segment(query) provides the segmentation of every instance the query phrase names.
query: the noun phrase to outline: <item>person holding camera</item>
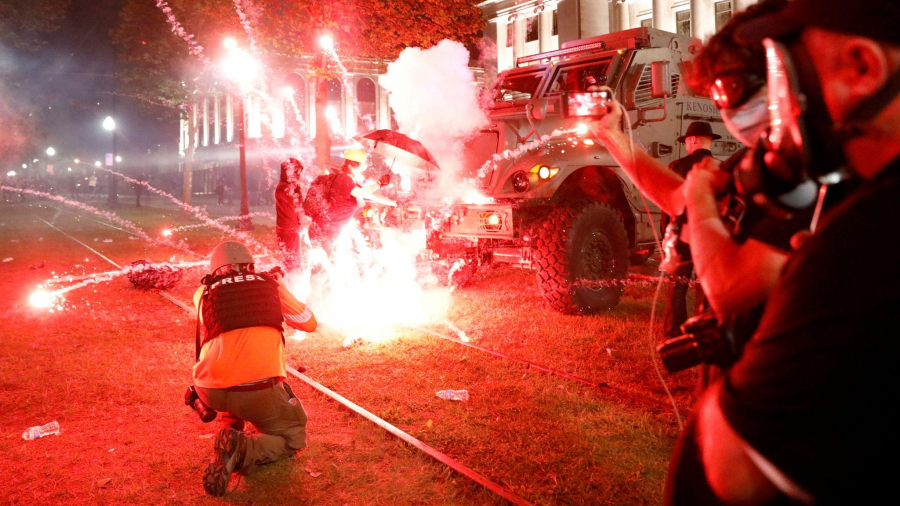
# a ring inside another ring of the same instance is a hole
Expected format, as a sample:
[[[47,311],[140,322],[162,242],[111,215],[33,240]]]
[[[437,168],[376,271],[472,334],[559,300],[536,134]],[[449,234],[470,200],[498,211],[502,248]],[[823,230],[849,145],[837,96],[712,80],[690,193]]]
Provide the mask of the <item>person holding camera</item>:
[[[669,337],[673,337],[681,334],[681,326],[687,319],[686,296],[694,270],[689,246],[677,239],[673,245],[680,260],[670,274],[673,278],[669,293],[669,299],[664,320],[664,332]],[[711,146],[713,141],[720,139],[720,135],[714,133],[709,123],[701,121],[694,121],[689,126],[685,134],[677,139],[685,145],[688,155],[671,163],[669,168],[683,178],[698,164],[707,158],[712,158]],[[678,230],[684,225],[684,218],[674,215],[667,215],[666,225],[670,224]],[[698,303],[703,298],[698,289]],[[698,309],[702,304],[697,303]]]
[[[747,154],[744,149],[722,163],[711,157],[703,157],[688,174],[695,181],[706,180],[710,184],[700,189],[685,184],[686,178],[667,167],[631,141],[621,127],[622,115],[621,106],[613,102],[604,117],[591,123],[591,130],[644,194],[668,215],[676,217],[685,213],[686,196],[697,197],[693,193],[684,191],[689,187],[703,194],[705,206],[696,209],[704,212],[681,233],[690,247],[694,269],[710,308],[721,318],[753,311],[765,301],[788,257],[790,250],[789,238],[798,230],[808,227],[808,216],[797,212],[791,220],[771,219],[750,200],[733,206],[746,210],[728,226],[723,222],[721,206],[727,207],[727,196],[738,202],[732,175],[736,165]],[[734,16],[704,47],[695,59],[687,77],[694,92],[713,99],[730,133],[747,146],[754,146],[769,124],[767,93],[765,85],[765,55],[761,44],[746,47],[734,41],[734,32],[738,27],[762,16],[783,10],[788,0],[764,0]],[[711,275],[700,276],[701,266]]]
[[[193,405],[205,422],[204,407],[227,414],[232,426],[221,429],[214,442],[214,458],[204,472],[203,484],[207,493],[214,496],[223,496],[232,473],[248,474],[259,466],[287,458],[306,446],[306,414],[302,405],[283,380],[286,376],[283,324],[305,332],[313,332],[318,325],[310,309],[292,295],[282,281],[280,272],[256,272],[253,255],[243,243],[228,241],[218,245],[211,254],[209,273],[193,297],[198,314],[197,362],[193,369],[193,386],[202,405]],[[251,423],[260,433],[251,437],[241,432],[245,421]]]
[[[755,201],[795,208],[801,188],[809,182],[829,185],[851,177],[860,181],[839,204],[824,213],[811,237],[792,255],[768,298],[759,328],[735,365],[708,391],[691,416],[697,430],[683,433],[682,438],[695,438],[702,458],[700,473],[670,473],[668,488],[685,486],[677,480],[705,478],[712,494],[690,499],[691,504],[739,502],[757,504],[780,499],[803,504],[879,504],[893,496],[893,466],[883,465],[884,457],[900,449],[895,423],[885,402],[893,397],[898,381],[892,370],[898,349],[900,263],[890,257],[878,261],[871,252],[897,250],[900,240],[892,231],[900,192],[900,5],[896,0],[858,0],[851,10],[842,0],[793,0],[783,11],[745,24],[736,34],[749,44],[766,43],[769,69],[770,107],[773,119],[768,137],[742,164],[740,171],[767,183],[756,188],[751,197]],[[710,178],[697,171],[689,177],[687,193],[709,194]],[[695,221],[688,205],[689,223]]]

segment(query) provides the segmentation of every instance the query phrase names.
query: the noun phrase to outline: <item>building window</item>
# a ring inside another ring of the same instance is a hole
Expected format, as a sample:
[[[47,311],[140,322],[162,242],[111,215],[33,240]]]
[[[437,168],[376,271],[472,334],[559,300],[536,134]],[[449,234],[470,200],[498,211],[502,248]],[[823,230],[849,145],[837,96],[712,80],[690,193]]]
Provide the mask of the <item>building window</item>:
[[[504,47],[510,48],[514,46],[515,36],[515,29],[514,22],[507,23],[506,40],[506,46]]]
[[[525,20],[526,26],[526,30],[525,39],[526,43],[529,42],[538,41],[540,36],[539,23],[539,16],[533,16]]]
[[[715,9],[716,31],[720,30],[732,17],[732,1],[720,1],[715,3]]]
[[[357,120],[358,129],[362,131],[375,130],[375,123],[377,106],[376,95],[376,87],[373,80],[366,78],[361,78],[356,85],[358,106],[359,106]]]
[[[676,13],[676,31],[678,35],[686,36],[691,37],[691,12],[688,8],[688,10],[683,10]]]
[[[647,18],[640,20],[640,26],[643,28],[652,28],[652,16],[651,18]]]
[[[551,35],[554,36],[558,36],[559,32],[558,21],[558,11],[559,10],[555,9],[552,12],[552,30]]]

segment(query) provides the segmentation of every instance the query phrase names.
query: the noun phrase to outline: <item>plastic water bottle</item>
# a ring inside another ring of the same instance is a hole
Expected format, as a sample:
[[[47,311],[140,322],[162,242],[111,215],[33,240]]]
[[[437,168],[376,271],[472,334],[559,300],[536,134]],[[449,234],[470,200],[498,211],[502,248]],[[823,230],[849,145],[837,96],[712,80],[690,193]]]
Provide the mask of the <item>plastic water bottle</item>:
[[[51,435],[60,435],[60,426],[57,421],[53,421],[42,426],[36,426],[28,428],[22,435],[24,440],[32,440]]]
[[[442,399],[454,401],[469,401],[469,395],[467,390],[443,390],[436,392],[436,396]]]

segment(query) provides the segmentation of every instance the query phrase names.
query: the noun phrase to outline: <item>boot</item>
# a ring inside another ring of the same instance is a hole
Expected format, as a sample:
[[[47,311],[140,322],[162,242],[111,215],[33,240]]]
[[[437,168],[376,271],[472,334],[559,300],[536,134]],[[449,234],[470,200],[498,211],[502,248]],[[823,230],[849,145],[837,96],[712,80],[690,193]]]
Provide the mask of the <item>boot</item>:
[[[224,495],[228,485],[231,475],[242,467],[246,451],[246,441],[243,434],[229,427],[222,429],[216,437],[214,449],[214,458],[207,467],[203,479],[203,485],[208,494],[217,497]]]

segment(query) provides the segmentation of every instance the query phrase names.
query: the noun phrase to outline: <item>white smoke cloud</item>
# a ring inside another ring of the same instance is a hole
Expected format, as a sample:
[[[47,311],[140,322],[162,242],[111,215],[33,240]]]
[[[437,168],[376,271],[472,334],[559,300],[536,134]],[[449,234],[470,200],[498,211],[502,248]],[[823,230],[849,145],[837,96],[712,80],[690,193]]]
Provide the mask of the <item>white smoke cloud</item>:
[[[379,84],[390,93],[389,104],[393,110],[401,132],[421,142],[436,158],[442,170],[442,188],[445,192],[455,187],[459,182],[462,169],[461,144],[466,137],[487,124],[488,118],[480,106],[475,78],[469,67],[469,51],[459,42],[444,40],[429,49],[407,48],[388,66],[387,73],[379,77]]]

